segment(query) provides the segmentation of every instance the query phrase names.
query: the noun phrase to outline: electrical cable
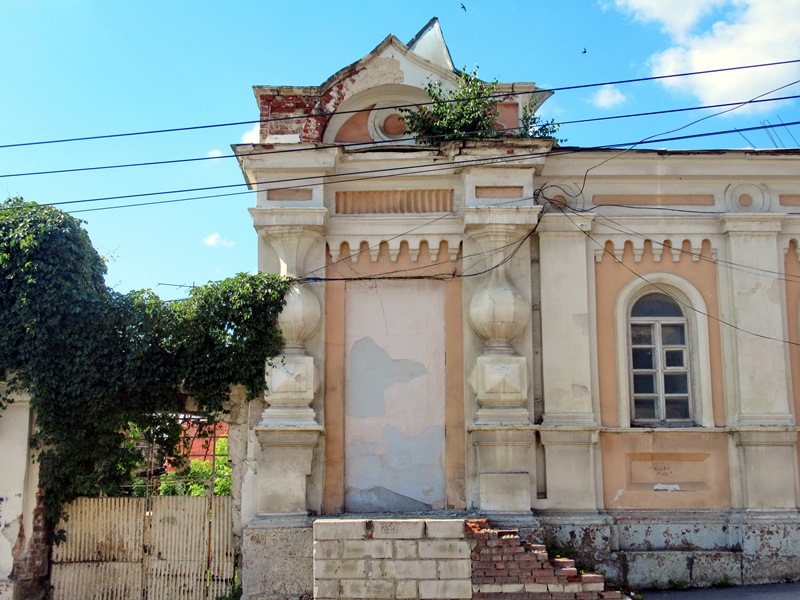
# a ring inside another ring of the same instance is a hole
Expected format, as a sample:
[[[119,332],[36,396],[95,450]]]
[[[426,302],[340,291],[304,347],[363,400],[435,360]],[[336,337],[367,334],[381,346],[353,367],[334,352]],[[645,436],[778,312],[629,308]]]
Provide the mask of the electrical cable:
[[[0,174],[0,178],[38,176],[117,169],[145,167],[239,158],[238,154],[226,154],[218,156],[209,156],[104,165]],[[645,117],[726,107],[738,107],[748,103],[776,102],[800,98],[800,94],[773,98],[756,99],[747,101],[659,110],[655,111],[598,117],[558,122],[552,124],[559,127],[570,124],[581,124],[621,119]],[[314,151],[331,148],[376,147],[396,145],[400,142],[415,143],[416,137],[409,137],[390,140],[379,140],[368,142],[356,142],[271,150],[248,153],[247,157]],[[519,131],[519,128],[500,128],[476,133],[497,133]],[[431,135],[426,138],[450,137],[447,135]],[[787,126],[782,121],[781,126]],[[769,125],[774,128],[779,125]]]
[[[591,167],[585,171],[580,189],[578,193],[582,194],[585,188],[589,172],[626,153],[632,150],[639,145],[655,143],[659,143],[662,141],[675,141],[684,139],[688,139],[689,136],[675,136],[671,138],[658,137],[683,130],[702,121],[736,110],[758,99],[796,84],[800,83],[800,79],[795,81],[788,83],[758,95],[751,99],[738,105],[716,113],[702,117],[678,127],[662,133],[649,136],[627,148],[617,155],[610,157]],[[741,128],[730,130],[726,133],[736,133],[742,136],[742,131],[749,131],[753,128]],[[698,137],[704,137],[705,134],[696,134],[691,138]],[[654,140],[657,136],[659,140]]]
[[[800,277],[794,276],[787,277],[784,273],[779,272],[716,258],[711,258],[695,252],[681,248],[677,248],[654,239],[650,236],[640,233],[607,216],[595,213],[595,218],[614,223],[617,227],[602,223],[603,227],[628,235],[632,235],[671,251],[676,250],[682,254],[690,256],[694,260],[698,260],[711,263],[722,267],[776,280],[794,283],[800,283]],[[560,207],[576,214],[584,212],[558,203]]]
[[[800,59],[787,60],[715,69],[679,73],[673,74],[616,80],[603,82],[537,89],[532,92],[512,92],[494,94],[488,97],[504,98],[511,96],[535,93],[578,90],[610,85],[618,85],[692,76],[784,65],[798,63]],[[85,141],[156,134],[253,124],[319,116],[331,116],[310,114],[301,116],[283,117],[264,120],[239,121],[235,122],[184,127],[98,135],[14,143],[0,145],[0,149]],[[412,108],[431,104],[435,102],[428,102],[384,107],[389,109]],[[367,109],[348,111],[339,111],[330,114],[346,114],[362,112]],[[460,102],[465,100],[457,99],[446,102]]]
[[[788,345],[800,347],[800,343],[771,336],[747,330],[737,325],[703,311],[687,303],[676,297],[667,290],[657,284],[650,281],[645,276],[638,273],[618,258],[588,232],[579,227],[566,212],[562,210],[562,214],[567,217],[577,230],[584,234],[585,236],[606,253],[610,255],[614,261],[622,266],[636,277],[672,299],[677,303],[696,313],[704,316],[721,324],[743,333],[749,335],[770,341],[773,341]]]
[[[245,183],[182,189],[103,197],[48,203],[42,203],[42,205],[58,206],[164,195],[233,188],[245,186],[268,185],[287,182],[350,176],[356,174],[365,174],[390,170],[397,171],[421,168],[425,166],[420,164],[388,169],[372,169],[354,173],[344,173],[273,180],[258,181],[250,183]],[[616,147],[643,143],[641,141],[590,147],[576,148],[572,147],[554,148],[547,152],[518,155],[502,155],[494,157],[482,157],[478,159],[444,163],[437,163],[438,165],[447,164],[446,168],[462,166],[470,166],[469,162],[487,163],[511,162],[534,156],[545,156],[572,153],[582,153],[612,149]],[[769,126],[761,125],[737,130],[726,130],[666,138],[650,139],[647,143],[725,135],[742,131],[762,130]],[[290,189],[310,187],[327,184],[326,180],[315,183],[308,183],[292,186],[283,186],[274,189]],[[123,208],[129,206],[141,206],[170,203],[168,201],[160,202],[119,205],[105,208]],[[370,177],[338,181],[332,183],[340,183],[370,179]],[[408,174],[417,174],[439,169],[429,169],[425,171],[416,171]],[[799,125],[800,121],[793,121],[785,125]],[[624,153],[624,152],[607,159],[602,164]],[[173,202],[184,201],[189,199],[178,199]],[[249,193],[256,190],[249,190],[241,193]],[[215,197],[222,197],[230,194],[222,194]],[[601,166],[597,165],[588,170]],[[571,197],[578,197],[570,193]]]

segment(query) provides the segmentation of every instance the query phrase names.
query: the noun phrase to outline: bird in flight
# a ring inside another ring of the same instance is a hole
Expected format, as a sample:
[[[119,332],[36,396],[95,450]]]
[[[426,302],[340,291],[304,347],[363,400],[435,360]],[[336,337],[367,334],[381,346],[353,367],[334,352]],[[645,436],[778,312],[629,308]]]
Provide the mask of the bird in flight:
[[[460,5],[463,11],[466,12],[467,12],[467,9],[463,3],[460,4]]]

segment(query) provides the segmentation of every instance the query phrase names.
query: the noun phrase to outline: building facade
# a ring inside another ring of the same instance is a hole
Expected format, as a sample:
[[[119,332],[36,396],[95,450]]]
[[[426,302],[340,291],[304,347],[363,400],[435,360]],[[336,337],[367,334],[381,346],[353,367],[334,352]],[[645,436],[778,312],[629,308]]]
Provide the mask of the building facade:
[[[453,87],[457,77],[438,24],[434,19],[407,45],[390,36],[369,54],[316,87],[254,87],[262,119],[260,143],[234,146],[246,179],[258,196],[251,213],[258,236],[259,270],[297,277],[281,319],[286,353],[268,367],[266,402],[235,405],[230,435],[246,597],[299,597],[313,587],[313,523],[317,519],[382,516],[431,518],[479,515],[537,538],[570,546],[613,578],[634,585],[675,582],[698,585],[776,581],[800,576],[800,536],[797,415],[800,399],[800,157],[798,151],[620,151],[559,148],[553,139],[509,138],[419,146],[407,136],[398,108],[427,102],[427,82]],[[523,108],[550,95],[531,83],[499,84],[498,128],[518,128]]]

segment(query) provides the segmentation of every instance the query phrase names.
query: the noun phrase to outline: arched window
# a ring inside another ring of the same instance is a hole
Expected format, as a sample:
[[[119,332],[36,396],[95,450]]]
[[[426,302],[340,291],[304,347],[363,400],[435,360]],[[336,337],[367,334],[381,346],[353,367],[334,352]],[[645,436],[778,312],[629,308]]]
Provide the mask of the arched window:
[[[693,422],[689,336],[687,320],[682,307],[675,299],[664,293],[652,292],[639,297],[632,305],[628,321],[630,358],[630,384],[632,404],[632,424],[643,426],[690,426]]]

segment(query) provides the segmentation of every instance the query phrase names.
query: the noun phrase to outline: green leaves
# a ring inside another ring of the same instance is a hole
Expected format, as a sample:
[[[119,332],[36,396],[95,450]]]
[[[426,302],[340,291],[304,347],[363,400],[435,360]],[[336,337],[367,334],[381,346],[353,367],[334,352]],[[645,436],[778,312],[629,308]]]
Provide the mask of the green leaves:
[[[519,131],[505,132],[497,130],[498,100],[504,95],[497,92],[498,81],[484,82],[477,78],[478,73],[475,69],[471,74],[464,71],[455,73],[457,78],[455,89],[445,91],[439,81],[431,82],[425,88],[433,103],[414,109],[400,109],[406,122],[407,132],[413,134],[419,143],[431,146],[439,145],[443,142],[457,140],[473,140],[512,136],[531,138],[553,137],[560,127],[552,121],[542,121],[535,114],[535,102],[524,107]]]
[[[232,385],[244,385],[250,399],[265,391],[264,368],[267,360],[281,351],[282,341],[277,323],[289,282],[274,275],[241,275],[194,289],[188,300],[168,303],[149,290],[120,294],[104,285],[105,267],[79,220],[54,208],[27,203],[16,197],[0,204],[0,380],[9,380],[9,391],[0,401],[1,409],[16,391],[29,392],[38,423],[33,442],[38,454],[46,517],[51,526],[62,516],[62,507],[77,496],[112,495],[127,487],[142,457],[124,433],[133,427],[147,434],[148,441],[168,450],[177,448],[181,429],[174,415],[185,410],[185,394],[193,395],[201,412],[212,420],[220,415]]]
[[[477,78],[477,71],[473,71],[471,75],[465,72],[458,72],[456,86],[453,90],[445,91],[439,81],[429,83],[425,88],[434,104],[422,106],[417,110],[401,109],[408,131],[416,136],[418,142],[427,145],[438,145],[444,142],[454,140],[482,139],[496,136],[495,123],[498,115],[496,90],[497,81],[486,83]]]

